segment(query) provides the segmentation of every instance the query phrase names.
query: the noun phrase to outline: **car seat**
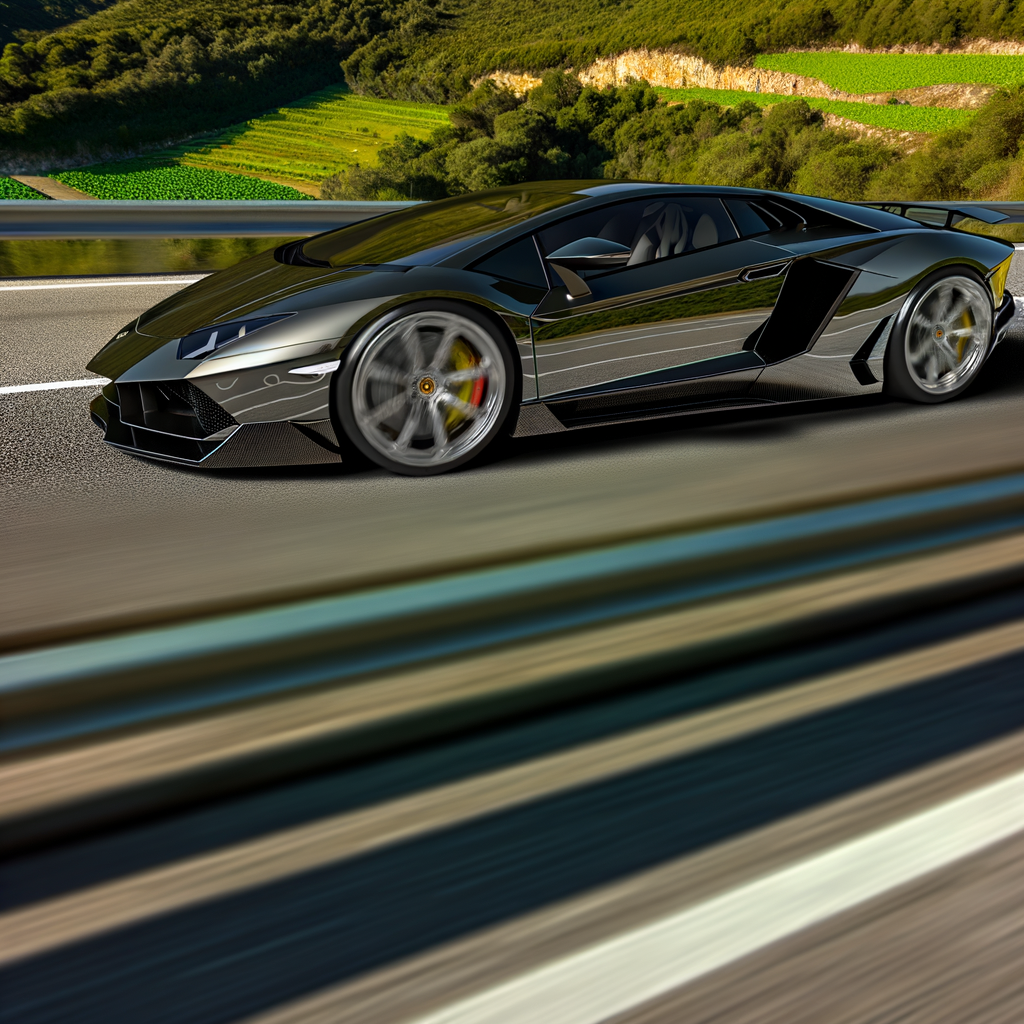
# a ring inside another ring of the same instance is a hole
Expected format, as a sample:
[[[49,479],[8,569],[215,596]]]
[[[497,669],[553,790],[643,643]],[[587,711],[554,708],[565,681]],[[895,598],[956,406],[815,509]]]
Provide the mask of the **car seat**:
[[[693,232],[692,243],[694,249],[701,249],[718,244],[719,238],[718,231],[713,219],[706,213],[700,217]]]
[[[670,204],[654,204],[645,211],[645,215],[637,229],[637,236],[633,243],[627,266],[636,265],[680,253],[685,250],[689,232],[687,219],[678,205]],[[648,213],[658,211],[653,222],[648,220]]]

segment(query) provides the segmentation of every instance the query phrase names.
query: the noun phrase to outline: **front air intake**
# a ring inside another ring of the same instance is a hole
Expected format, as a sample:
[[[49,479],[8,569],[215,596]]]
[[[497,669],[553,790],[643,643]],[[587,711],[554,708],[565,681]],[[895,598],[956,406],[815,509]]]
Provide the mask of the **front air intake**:
[[[187,379],[167,382],[145,382],[117,383],[117,392],[122,422],[130,426],[173,436],[194,439],[203,439],[237,423],[232,416]]]

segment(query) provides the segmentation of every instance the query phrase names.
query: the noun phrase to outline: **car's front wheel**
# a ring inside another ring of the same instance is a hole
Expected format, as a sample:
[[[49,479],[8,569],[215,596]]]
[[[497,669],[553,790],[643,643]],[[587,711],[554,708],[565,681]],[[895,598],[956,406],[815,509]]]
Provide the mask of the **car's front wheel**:
[[[894,327],[887,352],[885,375],[887,391],[899,397],[921,403],[936,403],[955,397],[972,383],[985,361],[992,341],[994,311],[991,294],[980,279],[967,270],[936,272],[923,280],[911,294]]]
[[[437,474],[459,467],[480,456],[502,431],[515,398],[515,370],[509,346],[488,318],[469,307],[437,302],[427,308],[407,307],[383,318],[357,340],[336,382],[335,406],[347,439],[366,457],[396,473],[421,476]]]

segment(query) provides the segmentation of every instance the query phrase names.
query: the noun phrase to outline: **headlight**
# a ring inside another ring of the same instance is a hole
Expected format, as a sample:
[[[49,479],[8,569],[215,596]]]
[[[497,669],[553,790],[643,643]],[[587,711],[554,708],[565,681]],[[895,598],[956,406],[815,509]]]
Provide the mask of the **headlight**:
[[[253,332],[294,315],[292,312],[281,315],[253,318],[206,327],[179,339],[178,359],[197,359],[202,358]]]
[[[994,297],[996,308],[1001,304],[1008,274],[1013,256],[1013,253],[996,267],[989,279],[990,286]]]

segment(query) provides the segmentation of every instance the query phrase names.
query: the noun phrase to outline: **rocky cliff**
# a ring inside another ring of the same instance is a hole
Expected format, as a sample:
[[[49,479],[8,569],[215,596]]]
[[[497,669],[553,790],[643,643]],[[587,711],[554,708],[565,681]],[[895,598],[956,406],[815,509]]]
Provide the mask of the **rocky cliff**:
[[[673,88],[702,88],[885,104],[893,96],[912,105],[958,108],[974,108],[983,105],[995,90],[993,86],[956,84],[938,85],[902,90],[895,93],[853,94],[836,89],[818,79],[752,67],[716,67],[700,58],[664,51],[638,49],[603,58],[576,72],[583,83],[599,88],[623,85],[632,80],[645,80],[653,86]],[[487,77],[521,95],[540,84],[540,79],[534,75],[497,70]],[[981,40],[956,52],[1024,53],[1024,43],[994,43]],[[901,47],[886,52],[941,52],[935,49]],[[874,52],[847,47],[844,52]]]

